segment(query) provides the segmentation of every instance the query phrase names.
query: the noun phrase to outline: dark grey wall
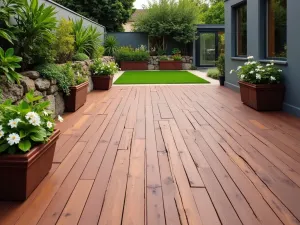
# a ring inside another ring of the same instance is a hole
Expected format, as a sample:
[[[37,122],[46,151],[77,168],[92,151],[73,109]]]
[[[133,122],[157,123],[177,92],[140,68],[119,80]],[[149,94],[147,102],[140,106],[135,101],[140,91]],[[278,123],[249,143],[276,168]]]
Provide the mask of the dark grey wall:
[[[108,33],[107,35],[110,35],[115,36],[118,41],[120,46],[130,46],[134,48],[141,47],[139,46],[144,45],[148,47],[148,35],[147,33],[137,32],[116,32],[112,33]]]
[[[295,22],[300,20],[300,0],[293,0],[291,1],[287,1],[287,61],[284,65],[282,62],[275,62],[284,72],[284,76],[286,88],[286,93],[284,105],[284,110],[295,115],[300,116],[300,59],[299,55],[300,49],[300,31],[299,22]],[[247,55],[254,56],[256,60],[265,60],[265,44],[264,29],[265,19],[263,5],[264,0],[248,0],[247,3],[247,48]],[[245,59],[235,57],[234,46],[235,39],[234,26],[233,11],[232,7],[246,1],[242,0],[229,0],[225,2],[225,22],[226,52],[226,86],[239,91],[237,80],[238,81],[236,74],[230,74],[229,71],[244,63]]]

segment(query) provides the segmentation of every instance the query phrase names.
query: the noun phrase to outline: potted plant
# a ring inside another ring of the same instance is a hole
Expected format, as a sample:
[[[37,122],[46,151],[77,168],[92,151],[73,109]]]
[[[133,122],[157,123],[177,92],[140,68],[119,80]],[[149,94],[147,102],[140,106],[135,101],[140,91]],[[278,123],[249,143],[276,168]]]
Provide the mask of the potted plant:
[[[0,105],[0,178],[1,182],[0,189],[0,200],[26,200],[47,174],[51,168],[55,149],[56,142],[61,131],[53,129],[55,125],[50,113],[47,109],[51,102],[47,101],[42,101],[43,96],[34,96],[33,89],[26,94],[24,99],[17,105],[13,105],[11,101],[7,100]],[[59,115],[59,120],[62,121],[62,119]]]
[[[218,59],[217,63],[217,67],[219,71],[219,78],[220,86],[224,86],[225,80],[225,58],[224,54],[221,54]]]
[[[240,81],[239,81],[241,97],[242,102],[250,107],[255,109],[259,111],[272,111],[281,110],[284,98],[285,88],[281,82],[282,76],[282,71],[275,66],[273,62],[264,66],[258,62],[253,60],[253,56],[249,56],[247,61],[243,66],[239,66],[236,71],[239,77]],[[230,73],[234,72],[236,70],[231,70]]]
[[[178,48],[174,48],[172,51],[172,55],[171,58],[170,58],[166,56],[165,55],[160,57],[159,68],[161,70],[182,70],[182,59],[181,52]]]
[[[88,79],[86,75],[85,75],[81,66],[79,67],[74,64],[74,66],[73,67],[71,63],[67,63],[62,69],[63,69],[65,76],[69,81],[69,86],[70,84],[69,90],[70,91],[65,94],[65,111],[71,112],[75,112],[76,111],[85,104],[87,98],[88,88]]]
[[[104,63],[100,60],[102,59],[96,59],[91,67],[92,75],[93,86],[95,90],[108,90],[111,88],[113,80],[114,74],[118,71],[118,67],[116,63],[112,62]]]
[[[120,47],[116,54],[116,58],[117,62],[120,62],[121,68],[123,71],[128,70],[147,70],[148,68],[148,63],[150,55],[145,46],[141,46],[140,48],[134,49],[130,47]]]

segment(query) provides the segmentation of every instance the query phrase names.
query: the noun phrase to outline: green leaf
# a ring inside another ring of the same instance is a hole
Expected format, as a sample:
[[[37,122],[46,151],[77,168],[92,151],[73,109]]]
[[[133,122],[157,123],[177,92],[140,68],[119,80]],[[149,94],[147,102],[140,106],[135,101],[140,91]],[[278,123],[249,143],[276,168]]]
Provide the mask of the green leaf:
[[[26,131],[22,130],[21,130],[19,134],[21,139],[27,136],[28,134]]]
[[[22,140],[18,145],[18,146],[22,151],[26,152],[30,150],[31,146],[31,142],[28,140]]]
[[[0,145],[0,153],[5,151],[6,149],[10,147],[10,145],[6,143],[7,144],[4,144]]]
[[[43,142],[45,138],[45,136],[39,133],[34,133],[30,135],[30,137],[33,141],[38,142]]]

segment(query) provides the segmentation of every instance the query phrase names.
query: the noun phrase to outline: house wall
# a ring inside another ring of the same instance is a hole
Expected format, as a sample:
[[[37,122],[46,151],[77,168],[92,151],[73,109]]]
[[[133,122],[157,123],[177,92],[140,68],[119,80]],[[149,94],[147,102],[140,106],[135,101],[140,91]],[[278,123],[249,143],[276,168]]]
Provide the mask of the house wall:
[[[299,42],[300,38],[300,31],[298,22],[300,19],[300,1],[296,0],[292,1],[287,1],[287,61],[283,63],[279,61],[274,63],[283,70],[284,76],[284,82],[286,86],[286,92],[284,104],[284,110],[295,115],[300,116],[300,93],[299,89],[300,83],[300,62],[299,58],[300,46]],[[265,18],[264,5],[263,7],[264,0],[248,0],[247,3],[247,55],[251,55],[257,60],[265,60],[265,45],[264,40],[266,40],[264,30]],[[230,88],[239,91],[238,80],[236,74],[230,74],[229,71],[245,63],[245,59],[235,57],[235,35],[234,31],[235,25],[234,12],[233,8],[239,4],[245,2],[245,0],[227,0],[225,3],[225,35],[226,39],[225,43],[226,67],[226,80],[225,85]],[[267,64],[267,61],[262,62]]]

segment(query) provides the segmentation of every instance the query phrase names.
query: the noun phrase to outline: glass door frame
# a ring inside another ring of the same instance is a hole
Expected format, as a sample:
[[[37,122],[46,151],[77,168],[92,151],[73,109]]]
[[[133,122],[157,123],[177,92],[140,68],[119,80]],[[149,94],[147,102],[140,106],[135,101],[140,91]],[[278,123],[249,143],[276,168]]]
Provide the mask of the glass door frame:
[[[196,66],[199,67],[216,67],[216,63],[215,65],[201,65],[200,62],[200,56],[201,58],[200,49],[200,35],[206,33],[210,33],[215,34],[215,60],[217,60],[219,55],[219,32],[217,31],[201,31],[197,33],[198,39],[196,41],[196,47],[195,45],[196,51]]]

